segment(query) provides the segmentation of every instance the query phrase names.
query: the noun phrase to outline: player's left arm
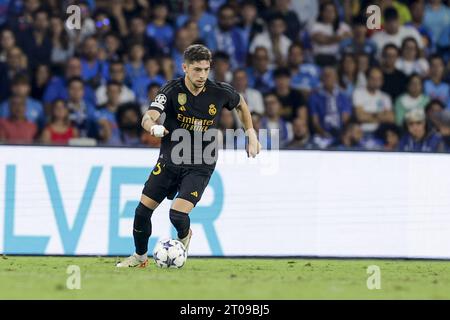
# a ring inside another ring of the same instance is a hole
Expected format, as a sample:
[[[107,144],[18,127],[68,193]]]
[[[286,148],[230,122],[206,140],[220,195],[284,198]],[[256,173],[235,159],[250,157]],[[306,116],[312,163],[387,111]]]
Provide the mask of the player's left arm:
[[[241,94],[239,103],[236,107],[237,114],[243,126],[248,137],[248,141],[247,152],[248,156],[254,158],[259,153],[261,149],[261,145],[258,140],[256,132],[253,127],[251,115],[247,104],[243,96]]]

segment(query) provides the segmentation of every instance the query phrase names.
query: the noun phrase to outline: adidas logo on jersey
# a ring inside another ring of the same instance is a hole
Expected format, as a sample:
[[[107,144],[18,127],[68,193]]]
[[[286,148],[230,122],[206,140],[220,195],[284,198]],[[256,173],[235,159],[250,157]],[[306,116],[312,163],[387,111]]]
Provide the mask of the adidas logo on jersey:
[[[184,106],[180,106],[179,110],[182,111],[186,111],[186,108]]]
[[[195,197],[198,197],[198,192],[196,191],[189,193]]]

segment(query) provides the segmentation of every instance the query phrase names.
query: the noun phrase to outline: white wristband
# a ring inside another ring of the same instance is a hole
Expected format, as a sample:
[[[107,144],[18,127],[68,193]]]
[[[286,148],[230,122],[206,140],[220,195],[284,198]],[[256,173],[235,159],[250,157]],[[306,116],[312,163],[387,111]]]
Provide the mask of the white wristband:
[[[164,135],[165,127],[162,125],[153,125],[150,130],[151,134],[152,134],[156,137],[163,137]]]

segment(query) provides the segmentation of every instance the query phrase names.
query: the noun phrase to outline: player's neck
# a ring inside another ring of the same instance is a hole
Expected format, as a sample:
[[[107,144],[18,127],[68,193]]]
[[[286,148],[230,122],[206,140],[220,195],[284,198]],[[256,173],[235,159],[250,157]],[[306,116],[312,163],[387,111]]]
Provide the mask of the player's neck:
[[[184,80],[185,85],[191,93],[195,96],[197,96],[204,88],[204,86],[200,88],[196,87],[185,77]]]

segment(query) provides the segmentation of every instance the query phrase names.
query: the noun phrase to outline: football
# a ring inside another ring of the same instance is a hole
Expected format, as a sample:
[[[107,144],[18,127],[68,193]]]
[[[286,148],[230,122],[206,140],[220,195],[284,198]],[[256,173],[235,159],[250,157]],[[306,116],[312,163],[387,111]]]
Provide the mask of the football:
[[[165,239],[158,242],[155,247],[153,255],[156,266],[163,268],[180,268],[184,266],[187,256],[187,254],[184,245],[180,241],[173,239]]]

